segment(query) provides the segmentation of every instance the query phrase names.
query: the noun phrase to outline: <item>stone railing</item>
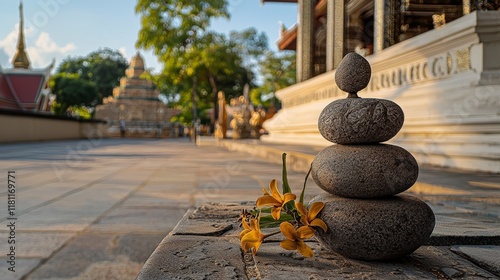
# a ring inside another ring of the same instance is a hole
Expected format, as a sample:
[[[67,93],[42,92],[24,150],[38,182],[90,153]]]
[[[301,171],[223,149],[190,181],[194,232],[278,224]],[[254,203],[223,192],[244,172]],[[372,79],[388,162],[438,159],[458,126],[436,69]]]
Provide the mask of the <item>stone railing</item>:
[[[372,66],[372,77],[368,87],[358,94],[364,98],[383,98],[393,100],[401,106],[405,114],[405,125],[396,138],[391,142],[400,144],[412,152],[420,163],[493,172],[500,172],[500,11],[488,11],[486,12],[474,12],[445,25],[392,46],[366,58]],[[275,117],[264,124],[270,134],[262,139],[266,141],[287,142],[314,145],[329,145],[321,137],[317,129],[317,120],[320,112],[327,104],[336,99],[346,97],[345,93],[338,89],[334,81],[334,70],[276,92],[284,107]]]

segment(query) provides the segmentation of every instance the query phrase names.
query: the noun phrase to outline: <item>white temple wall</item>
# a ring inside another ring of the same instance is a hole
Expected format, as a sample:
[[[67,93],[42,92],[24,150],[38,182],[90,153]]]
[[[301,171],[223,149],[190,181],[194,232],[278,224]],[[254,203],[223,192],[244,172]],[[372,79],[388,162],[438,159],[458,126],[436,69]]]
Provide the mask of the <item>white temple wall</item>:
[[[372,78],[367,88],[358,94],[363,98],[381,98],[393,100],[401,106],[405,114],[405,123],[399,134],[389,142],[402,146],[413,154],[419,163],[463,169],[500,173],[500,12],[473,12],[442,27],[425,33],[385,49],[378,53],[367,57],[372,67]],[[270,135],[262,137],[264,141],[326,146],[331,144],[322,138],[317,128],[318,117],[323,108],[330,102],[339,98],[344,98],[348,95],[338,89],[334,81],[334,71],[332,71],[279,91],[277,95],[283,103],[284,108],[264,124]]]

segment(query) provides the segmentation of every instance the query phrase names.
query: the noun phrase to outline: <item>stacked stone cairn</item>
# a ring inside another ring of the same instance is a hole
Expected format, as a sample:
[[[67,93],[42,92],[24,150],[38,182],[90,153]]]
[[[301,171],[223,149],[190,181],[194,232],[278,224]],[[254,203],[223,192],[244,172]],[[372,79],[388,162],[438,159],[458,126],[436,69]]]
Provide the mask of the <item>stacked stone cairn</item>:
[[[390,260],[410,254],[426,242],[434,229],[435,221],[434,213],[426,203],[415,197],[400,193],[408,189],[416,182],[419,170],[417,162],[411,154],[401,147],[380,143],[390,139],[398,133],[404,123],[404,113],[397,104],[389,100],[369,98],[359,98],[357,93],[368,85],[371,75],[371,67],[366,59],[356,53],[348,53],[340,63],[335,74],[335,80],[339,88],[349,94],[347,98],[334,101],[325,107],[320,115],[318,123],[319,130],[323,137],[334,144],[319,152],[312,163],[312,177],[316,184],[328,193],[316,196],[311,202],[321,201],[326,204],[319,216],[328,226],[327,232],[317,231],[317,238],[323,246],[349,258],[364,260]]]

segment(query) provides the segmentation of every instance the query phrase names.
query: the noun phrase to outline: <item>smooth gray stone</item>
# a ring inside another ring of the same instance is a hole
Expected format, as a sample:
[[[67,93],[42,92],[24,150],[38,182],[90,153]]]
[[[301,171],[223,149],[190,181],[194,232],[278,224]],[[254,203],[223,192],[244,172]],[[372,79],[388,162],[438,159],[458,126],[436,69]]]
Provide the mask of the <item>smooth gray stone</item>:
[[[335,75],[335,81],[338,87],[342,90],[349,93],[356,93],[361,90],[365,88],[368,84],[370,80],[371,76],[371,67],[369,63],[365,58],[360,55],[356,53],[349,53],[342,59],[339,65],[336,70]]]
[[[403,125],[404,119],[404,114],[401,108],[395,103],[391,101],[383,99],[363,98],[347,98],[334,101],[327,105],[320,114],[318,121],[318,127],[320,132],[325,139],[333,143],[346,144],[377,143],[387,141],[396,135]]]
[[[314,181],[318,186],[329,193],[352,198],[373,198],[394,195],[402,192],[408,189],[416,182],[419,170],[418,165],[415,159],[409,152],[402,148],[397,146],[385,144],[361,145],[337,145],[327,147],[317,154],[312,163],[312,169],[311,174]]]
[[[431,209],[426,203],[415,197],[408,195],[401,195],[377,199],[356,199],[340,197],[330,194],[321,194],[312,199],[310,203],[319,201],[324,202],[325,206],[318,216],[327,224],[328,228],[326,233],[321,230],[316,231],[316,237],[323,246],[349,258],[364,260],[389,260],[410,254],[427,241],[432,232],[435,225],[435,218]]]

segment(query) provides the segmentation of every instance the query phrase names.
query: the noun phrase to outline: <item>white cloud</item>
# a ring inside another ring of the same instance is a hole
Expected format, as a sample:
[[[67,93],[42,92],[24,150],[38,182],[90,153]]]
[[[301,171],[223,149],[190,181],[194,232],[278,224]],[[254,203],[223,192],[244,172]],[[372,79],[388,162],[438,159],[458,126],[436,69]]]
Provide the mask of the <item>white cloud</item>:
[[[76,49],[75,44],[69,43],[63,46],[59,46],[50,36],[47,32],[41,32],[34,42],[30,40],[26,42],[27,47],[26,50],[31,63],[32,67],[37,68],[47,67],[52,62],[53,58],[60,62],[70,52]],[[3,49],[5,53],[9,56],[9,60],[8,65],[3,66],[7,68],[11,67],[10,62],[15,54],[17,46],[17,41],[19,26],[17,23],[15,27],[5,38],[0,38],[0,49]],[[30,28],[25,30],[27,37],[34,31]]]
[[[9,57],[9,64],[12,59],[14,55],[16,50],[17,44],[18,31],[15,31],[20,27],[16,23],[15,30],[11,31],[7,36],[1,39],[0,40],[0,47]],[[2,65],[7,67],[9,67],[6,65]],[[1,62],[4,63],[4,61]]]
[[[128,60],[129,58],[128,54],[127,56],[126,48],[124,47],[120,47],[118,50],[122,55],[124,58]]]

